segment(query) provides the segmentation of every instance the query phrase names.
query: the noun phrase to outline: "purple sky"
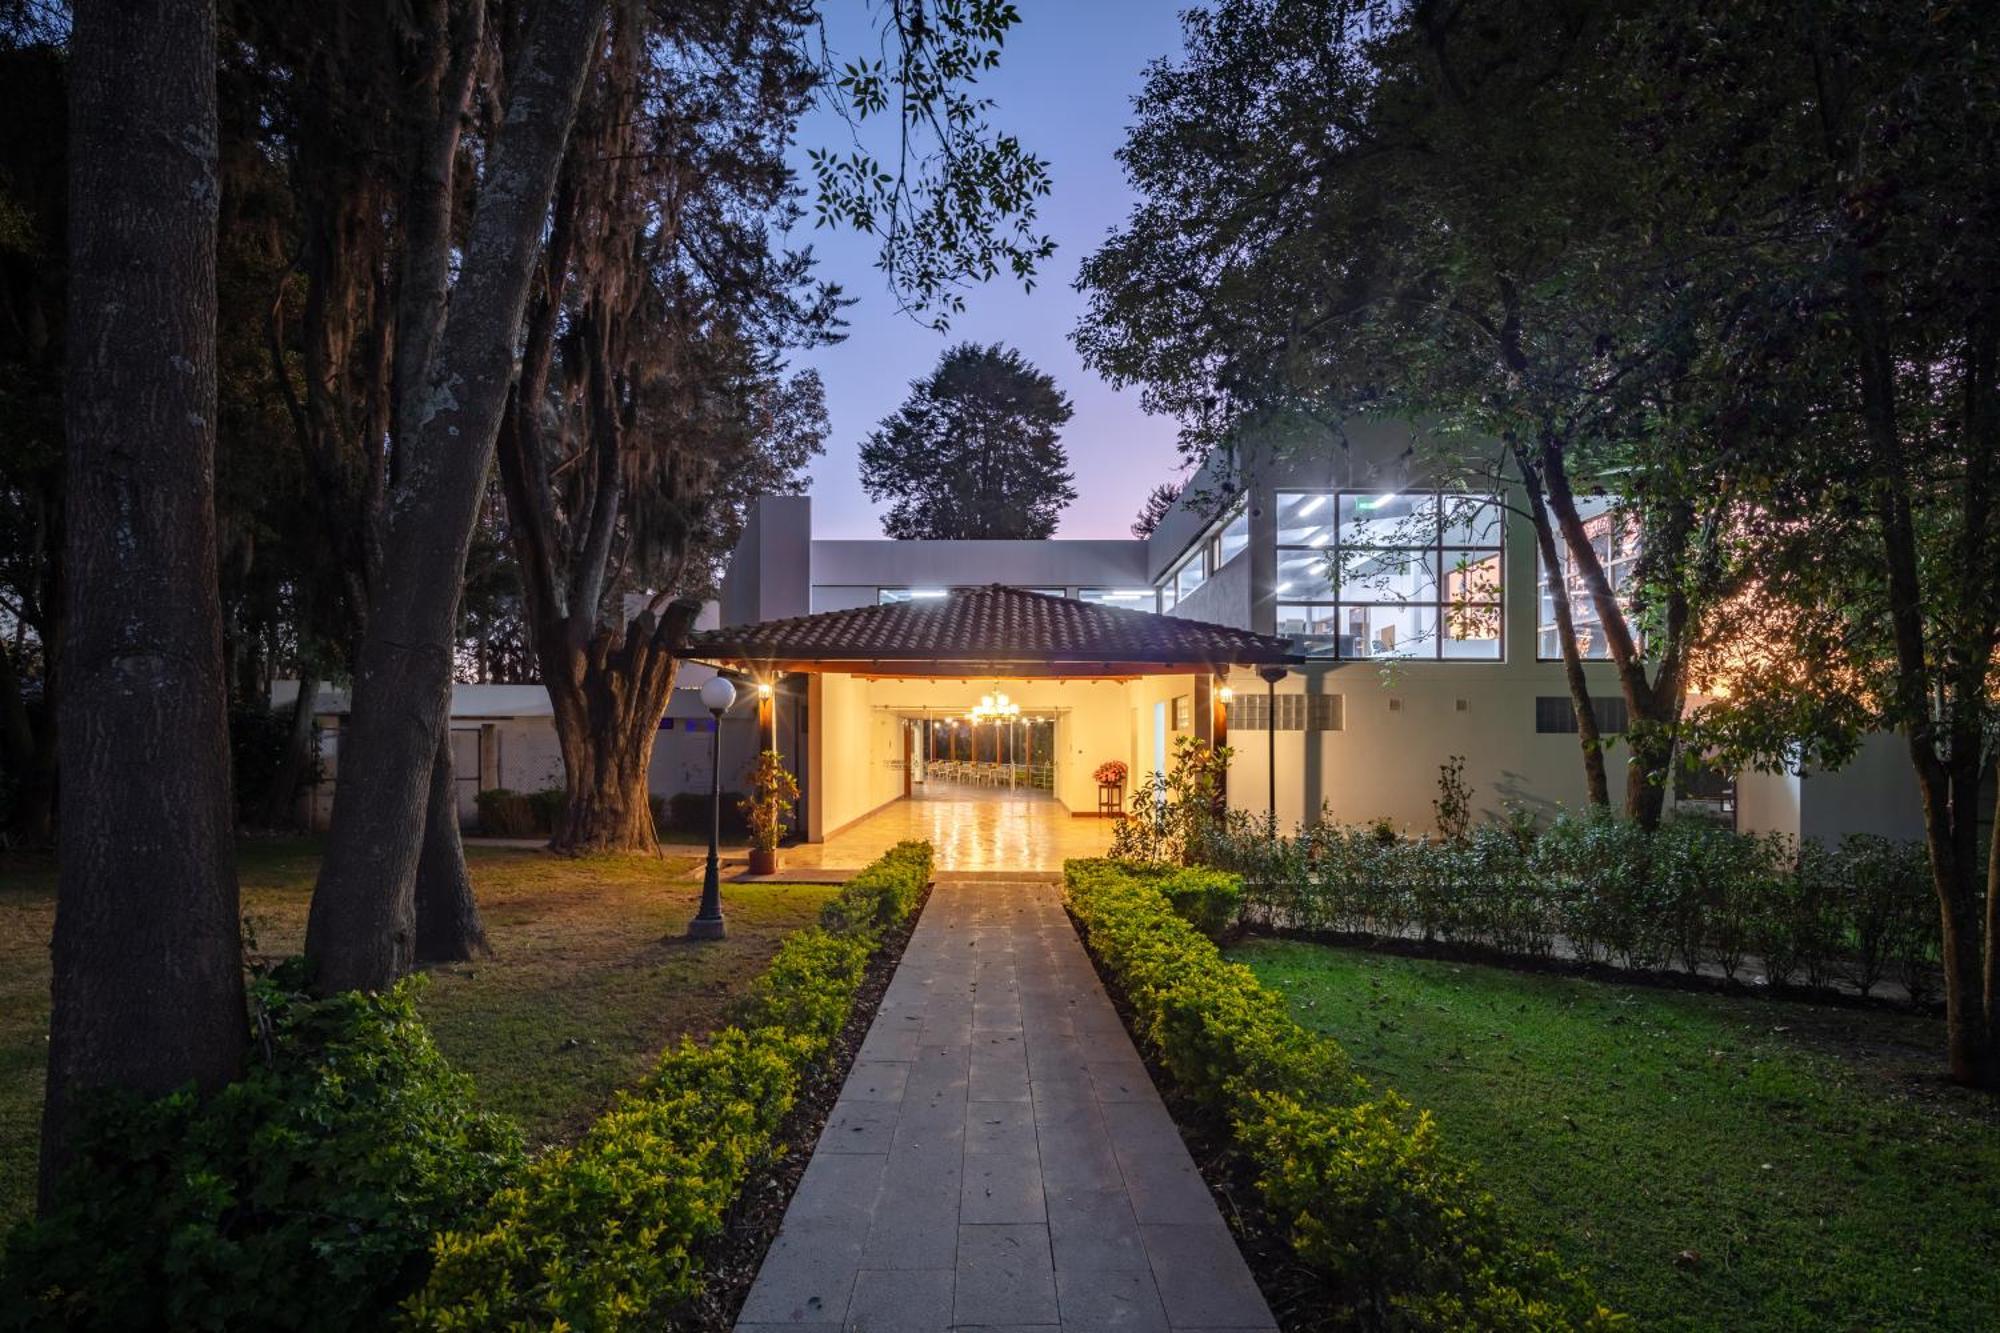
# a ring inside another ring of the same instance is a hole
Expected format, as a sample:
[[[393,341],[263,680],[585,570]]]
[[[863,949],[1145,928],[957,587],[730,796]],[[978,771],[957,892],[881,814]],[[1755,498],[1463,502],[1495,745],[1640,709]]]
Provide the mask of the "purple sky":
[[[1040,208],[1040,226],[1058,245],[1031,294],[1004,277],[972,291],[948,335],[938,335],[897,311],[874,264],[874,243],[848,230],[812,229],[809,216],[794,239],[813,244],[823,274],[860,299],[849,311],[846,342],[797,355],[794,364],[818,368],[825,383],[831,429],[825,453],[811,470],[816,538],[880,537],[879,509],[868,501],[857,478],[858,447],[867,432],[902,403],[911,380],[929,372],[947,344],[961,340],[1009,343],[1054,378],[1076,407],[1064,437],[1079,495],[1063,516],[1058,536],[1123,538],[1150,488],[1174,474],[1179,464],[1173,420],[1144,414],[1136,390],[1117,391],[1083,366],[1069,339],[1085,302],[1072,286],[1080,263],[1125,216],[1132,198],[1113,154],[1121,144],[1146,62],[1181,51],[1177,0],[1018,0],[1021,19],[983,91],[998,102],[990,119],[1050,162],[1053,189]],[[822,112],[802,125],[800,163],[808,146],[846,147],[851,141],[845,124]],[[868,34],[843,13],[875,8],[844,1],[830,34],[835,43],[860,43]]]

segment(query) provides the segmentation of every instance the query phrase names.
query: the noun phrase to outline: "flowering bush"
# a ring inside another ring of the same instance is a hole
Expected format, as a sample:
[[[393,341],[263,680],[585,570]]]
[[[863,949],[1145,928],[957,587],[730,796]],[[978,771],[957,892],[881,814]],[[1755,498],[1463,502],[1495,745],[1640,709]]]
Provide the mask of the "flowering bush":
[[[1127,767],[1122,761],[1112,760],[1099,765],[1094,772],[1094,778],[1098,784],[1106,786],[1116,785],[1122,787],[1127,779],[1128,773]]]

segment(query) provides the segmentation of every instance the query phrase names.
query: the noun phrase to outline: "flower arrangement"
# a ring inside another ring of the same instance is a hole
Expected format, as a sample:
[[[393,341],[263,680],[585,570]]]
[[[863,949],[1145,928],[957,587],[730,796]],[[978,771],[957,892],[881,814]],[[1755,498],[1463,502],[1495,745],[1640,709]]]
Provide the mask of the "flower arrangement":
[[[1127,766],[1121,761],[1111,760],[1100,764],[1094,772],[1095,781],[1102,786],[1117,786],[1122,788],[1128,776]]]

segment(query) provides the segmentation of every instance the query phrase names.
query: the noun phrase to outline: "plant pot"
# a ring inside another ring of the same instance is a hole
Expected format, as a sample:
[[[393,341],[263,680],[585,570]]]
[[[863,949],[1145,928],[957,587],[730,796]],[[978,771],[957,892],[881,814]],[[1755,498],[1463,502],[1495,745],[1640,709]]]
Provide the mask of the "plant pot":
[[[778,854],[775,848],[768,849],[752,847],[749,852],[749,874],[756,876],[776,874],[778,867]]]

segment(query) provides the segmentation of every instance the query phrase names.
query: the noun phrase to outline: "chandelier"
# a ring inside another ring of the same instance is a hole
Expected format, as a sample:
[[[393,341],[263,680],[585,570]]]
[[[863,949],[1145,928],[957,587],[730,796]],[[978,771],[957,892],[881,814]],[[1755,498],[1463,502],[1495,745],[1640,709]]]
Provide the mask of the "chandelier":
[[[989,721],[1011,720],[1021,713],[1020,705],[1010,700],[1006,693],[997,691],[983,696],[967,715],[968,720],[974,723]]]

